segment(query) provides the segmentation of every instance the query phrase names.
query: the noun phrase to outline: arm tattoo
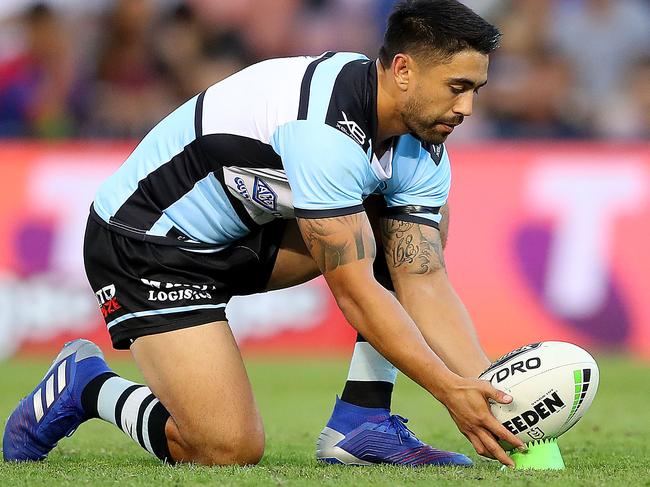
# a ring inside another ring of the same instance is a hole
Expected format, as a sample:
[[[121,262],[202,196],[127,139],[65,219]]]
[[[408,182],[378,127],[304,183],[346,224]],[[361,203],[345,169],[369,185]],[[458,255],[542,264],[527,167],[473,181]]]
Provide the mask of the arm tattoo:
[[[418,274],[425,274],[440,269],[446,270],[442,245],[438,231],[429,227],[413,223],[386,218],[382,218],[381,222],[383,239],[387,262],[390,267],[396,269],[401,267],[409,273]]]
[[[376,254],[376,243],[370,226],[364,212],[335,218],[313,219],[298,219],[306,245],[323,273],[334,270],[340,266],[356,261],[366,259],[374,259]]]
[[[442,217],[440,224],[440,238],[442,245],[443,250],[446,249],[449,227],[449,207],[448,203],[441,207],[440,213]]]

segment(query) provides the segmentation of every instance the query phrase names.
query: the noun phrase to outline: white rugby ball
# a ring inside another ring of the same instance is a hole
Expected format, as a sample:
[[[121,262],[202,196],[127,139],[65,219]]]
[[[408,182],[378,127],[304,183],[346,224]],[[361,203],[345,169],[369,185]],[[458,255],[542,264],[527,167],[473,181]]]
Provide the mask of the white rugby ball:
[[[525,443],[533,441],[559,437],[579,421],[591,404],[597,391],[599,380],[598,366],[592,356],[582,348],[570,343],[554,341],[549,341],[526,345],[507,354],[497,360],[479,376],[480,379],[489,380],[494,387],[507,393],[514,398],[510,404],[491,403],[492,413],[505,427]]]

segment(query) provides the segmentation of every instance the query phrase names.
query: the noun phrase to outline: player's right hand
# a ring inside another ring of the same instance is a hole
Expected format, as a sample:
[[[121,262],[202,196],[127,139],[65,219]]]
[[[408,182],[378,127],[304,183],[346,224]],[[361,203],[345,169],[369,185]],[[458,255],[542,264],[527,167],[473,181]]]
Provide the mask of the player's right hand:
[[[506,405],[512,401],[512,397],[494,388],[489,381],[464,378],[459,378],[457,382],[445,390],[444,397],[439,398],[446,407],[459,429],[470,441],[479,455],[498,460],[503,464],[510,467],[514,467],[513,461],[499,444],[497,440],[503,440],[520,449],[526,449],[524,443],[497,421],[490,411],[488,400],[492,400]]]

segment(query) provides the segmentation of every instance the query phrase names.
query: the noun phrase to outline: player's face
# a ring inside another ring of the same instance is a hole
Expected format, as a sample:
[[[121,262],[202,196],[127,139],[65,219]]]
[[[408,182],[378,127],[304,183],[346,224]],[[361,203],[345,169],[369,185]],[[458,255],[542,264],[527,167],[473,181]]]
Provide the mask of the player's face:
[[[468,116],[472,114],[474,96],[487,81],[488,56],[472,50],[467,50],[454,55],[448,63],[425,66],[421,63],[415,63],[402,112],[403,122],[409,130],[423,140],[435,144],[443,143],[450,133]]]

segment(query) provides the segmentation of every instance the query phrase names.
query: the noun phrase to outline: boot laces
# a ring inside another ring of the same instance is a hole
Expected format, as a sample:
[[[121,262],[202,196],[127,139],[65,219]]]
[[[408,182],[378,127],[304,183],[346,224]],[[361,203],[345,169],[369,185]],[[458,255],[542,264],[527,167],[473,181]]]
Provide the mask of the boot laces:
[[[415,434],[404,424],[408,422],[408,419],[399,415],[392,415],[382,423],[387,423],[387,430],[394,430],[398,437],[401,445],[402,441],[411,437],[415,438]]]

